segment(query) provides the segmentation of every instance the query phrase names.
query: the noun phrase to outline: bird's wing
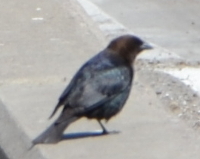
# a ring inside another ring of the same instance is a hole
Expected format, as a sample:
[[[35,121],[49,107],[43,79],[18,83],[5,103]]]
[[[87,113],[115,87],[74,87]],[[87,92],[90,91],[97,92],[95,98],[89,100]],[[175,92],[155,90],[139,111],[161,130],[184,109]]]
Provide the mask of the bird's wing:
[[[132,80],[132,70],[129,68],[123,66],[115,67],[107,67],[97,68],[97,64],[92,65],[90,64],[86,64],[79,70],[72,80],[69,85],[64,91],[61,96],[60,95],[59,101],[50,117],[51,118],[56,112],[60,106],[65,105],[65,110],[68,106],[72,107],[77,108],[91,109],[92,107],[96,107],[109,100],[115,95],[120,93],[127,88]]]
[[[68,100],[70,107],[74,109],[74,113],[82,113],[95,108],[110,100],[117,95],[124,91],[130,86],[132,79],[132,74],[130,70],[126,67],[113,67],[113,68],[105,70],[99,71],[94,74],[88,79],[84,79],[79,82],[73,89],[68,96]],[[65,109],[68,107],[66,104]]]

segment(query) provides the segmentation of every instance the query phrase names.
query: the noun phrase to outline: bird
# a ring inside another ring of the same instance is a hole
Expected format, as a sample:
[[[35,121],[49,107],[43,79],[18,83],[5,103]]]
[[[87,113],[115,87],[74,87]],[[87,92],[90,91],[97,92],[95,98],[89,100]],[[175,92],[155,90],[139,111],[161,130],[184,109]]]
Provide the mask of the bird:
[[[134,62],[137,55],[144,50],[152,49],[153,47],[148,43],[144,41],[140,38],[131,34],[125,34],[127,35],[122,35],[114,39],[108,44],[106,48],[101,51],[96,55],[87,61],[77,72],[64,90],[60,97],[56,106],[49,118],[51,118],[54,116],[58,109],[62,107],[62,112],[54,122],[42,133],[37,138],[33,140],[33,145],[40,144],[53,144],[57,143],[62,140],[62,136],[64,131],[70,124],[83,117],[90,119],[94,119],[98,121],[102,129],[102,134],[107,134],[109,133],[102,123],[102,120],[108,121],[114,116],[120,112],[125,104],[129,96],[132,85],[134,74]]]

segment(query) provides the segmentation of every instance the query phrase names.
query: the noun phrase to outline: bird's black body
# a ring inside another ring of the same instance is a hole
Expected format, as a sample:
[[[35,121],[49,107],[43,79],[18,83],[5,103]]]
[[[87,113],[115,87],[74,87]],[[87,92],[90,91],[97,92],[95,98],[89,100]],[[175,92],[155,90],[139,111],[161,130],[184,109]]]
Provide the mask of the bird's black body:
[[[102,51],[85,64],[82,67],[77,73],[69,85],[62,94],[58,106],[65,105],[64,112],[68,109],[73,109],[74,115],[81,116],[85,116],[89,118],[108,119],[117,113],[121,108],[121,107],[125,102],[128,96],[130,91],[133,73],[132,67],[123,63],[125,62],[120,59],[121,58],[117,59],[112,57],[105,57],[106,51]]]
[[[83,65],[75,75],[68,86],[64,91],[60,97],[57,105],[51,116],[52,117],[56,112],[59,107],[64,106],[63,110],[61,114],[55,122],[42,134],[37,138],[34,141],[35,144],[40,143],[54,143],[60,141],[63,132],[68,125],[72,122],[82,117],[93,118],[99,121],[103,119],[108,120],[113,116],[117,114],[122,108],[126,101],[129,95],[131,88],[133,76],[133,68],[132,64],[136,56],[139,52],[144,49],[139,48],[143,45],[143,41],[138,38],[133,36],[127,35],[129,39],[133,40],[133,42],[129,40],[125,39],[119,39],[123,37],[121,37],[112,41],[105,50],[102,51],[87,62]],[[105,129],[100,122],[105,134]],[[119,43],[115,43],[121,40],[124,41]],[[131,43],[126,46],[127,42]]]

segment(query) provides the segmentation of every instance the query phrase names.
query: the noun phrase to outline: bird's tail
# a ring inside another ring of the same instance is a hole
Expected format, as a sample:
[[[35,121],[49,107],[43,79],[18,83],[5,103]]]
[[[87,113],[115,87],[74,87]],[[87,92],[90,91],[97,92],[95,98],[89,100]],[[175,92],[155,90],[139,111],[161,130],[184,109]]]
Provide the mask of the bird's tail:
[[[78,119],[77,117],[70,117],[66,119],[63,122],[63,119],[60,123],[60,121],[62,117],[62,114],[61,117],[60,117],[51,125],[40,135],[35,139],[33,141],[33,145],[45,143],[47,144],[60,142],[59,141],[62,139],[62,135],[64,131],[69,125],[71,123]]]

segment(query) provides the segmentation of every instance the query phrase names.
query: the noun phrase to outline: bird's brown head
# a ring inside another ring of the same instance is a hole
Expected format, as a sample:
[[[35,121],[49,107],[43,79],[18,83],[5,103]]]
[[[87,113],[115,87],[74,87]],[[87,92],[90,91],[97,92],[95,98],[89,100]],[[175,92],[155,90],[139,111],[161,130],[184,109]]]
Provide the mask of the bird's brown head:
[[[134,60],[139,53],[144,50],[151,49],[153,47],[143,41],[139,38],[135,36],[131,35],[123,35],[111,41],[107,47],[107,48],[110,52],[118,55],[125,60],[130,64],[131,64],[135,61]]]

